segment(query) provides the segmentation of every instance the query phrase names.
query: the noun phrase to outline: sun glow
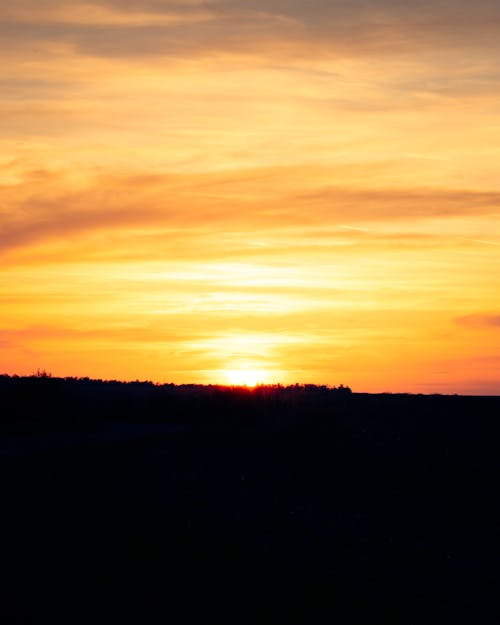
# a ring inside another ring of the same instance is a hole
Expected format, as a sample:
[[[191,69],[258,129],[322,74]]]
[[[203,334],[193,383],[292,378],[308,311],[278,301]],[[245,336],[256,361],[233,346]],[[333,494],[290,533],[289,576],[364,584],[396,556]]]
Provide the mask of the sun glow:
[[[226,369],[223,373],[227,383],[233,386],[243,386],[251,388],[261,384],[269,383],[267,372],[261,369],[240,368],[238,369]]]

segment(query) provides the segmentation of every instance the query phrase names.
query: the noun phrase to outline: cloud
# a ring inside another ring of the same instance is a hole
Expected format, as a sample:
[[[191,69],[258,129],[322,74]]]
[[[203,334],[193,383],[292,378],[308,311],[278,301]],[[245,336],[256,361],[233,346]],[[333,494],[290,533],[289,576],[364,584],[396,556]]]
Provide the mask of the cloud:
[[[363,189],[359,190],[332,187],[317,190],[310,193],[299,194],[293,198],[298,205],[316,207],[320,210],[329,210],[330,214],[339,217],[370,220],[399,219],[426,217],[454,217],[466,215],[491,214],[500,204],[500,192],[495,191],[487,192],[465,190],[415,189]]]
[[[29,169],[23,171],[21,163],[12,162],[4,167],[4,175],[12,175],[12,182],[0,186],[0,253],[14,252],[40,246],[44,241],[65,247],[69,258],[78,250],[92,258],[105,258],[113,247],[117,257],[140,258],[149,253],[168,253],[184,258],[202,253],[211,256],[279,257],[288,255],[291,249],[314,256],[334,247],[338,255],[357,243],[365,248],[382,245],[388,248],[435,246],[439,233],[401,225],[395,230],[371,229],[370,224],[411,223],[417,219],[449,219],[486,216],[497,210],[500,203],[500,192],[402,189],[357,189],[347,186],[316,188],[317,180],[307,178],[307,168],[276,167],[205,173],[94,175],[82,181],[72,179],[72,172]],[[77,242],[83,237],[91,237],[88,244]],[[460,228],[455,236],[462,236]]]
[[[154,3],[144,3],[136,2],[132,7],[123,2],[118,3],[93,1],[77,1],[62,2],[51,0],[35,3],[28,0],[5,5],[0,8],[0,17],[4,23],[13,24],[66,25],[104,27],[102,26],[122,27],[154,25],[158,26],[201,21],[211,18],[211,14],[202,3],[195,4],[169,3],[160,7]]]
[[[212,335],[208,332],[198,332],[191,330],[184,323],[184,327],[172,328],[171,323],[168,328],[161,321],[155,324],[133,323],[129,322],[122,324],[94,326],[90,329],[84,329],[76,327],[64,327],[52,325],[34,325],[16,329],[0,328],[0,344],[13,345],[20,343],[61,341],[76,342],[92,339],[96,342],[110,342],[125,341],[129,343],[190,343],[196,340],[206,340]]]
[[[476,329],[483,329],[490,330],[493,328],[500,328],[500,314],[474,314],[456,318],[455,321],[460,325]]]
[[[421,50],[454,46],[498,45],[497,34],[500,21],[500,6],[488,0],[479,0],[473,4],[448,0],[410,4],[402,0],[378,0],[369,4],[355,1],[347,3],[341,0],[301,2],[274,0],[267,2],[234,1],[176,2],[63,2],[26,0],[21,3],[9,3],[0,12],[3,24],[3,34],[13,43],[21,41],[69,43],[81,53],[94,56],[116,56],[126,58],[147,55],[211,54],[221,52],[265,54],[272,50],[275,55],[286,57],[332,54],[339,56]]]

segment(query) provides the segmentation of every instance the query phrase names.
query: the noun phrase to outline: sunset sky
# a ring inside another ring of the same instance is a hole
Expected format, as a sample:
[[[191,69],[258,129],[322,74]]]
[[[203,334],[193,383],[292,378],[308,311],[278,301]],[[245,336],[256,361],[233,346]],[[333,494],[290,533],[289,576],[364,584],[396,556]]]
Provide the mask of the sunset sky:
[[[30,374],[40,368],[57,375],[204,383],[231,383],[253,378],[260,382],[348,384],[353,390],[500,394],[500,3],[496,0],[372,0],[165,1],[161,0],[18,0],[0,4],[0,122],[0,373]]]

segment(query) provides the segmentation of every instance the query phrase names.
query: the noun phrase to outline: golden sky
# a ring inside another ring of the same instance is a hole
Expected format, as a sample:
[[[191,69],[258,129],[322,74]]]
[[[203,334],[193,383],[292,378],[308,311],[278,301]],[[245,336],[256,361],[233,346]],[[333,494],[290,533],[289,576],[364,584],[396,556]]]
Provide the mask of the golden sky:
[[[0,122],[0,372],[24,374],[43,368],[57,375],[206,383],[250,381],[349,384],[354,390],[500,394],[500,5],[497,0],[424,0],[418,3],[400,0],[268,0],[264,2],[213,0],[96,0],[18,0],[0,5]]]

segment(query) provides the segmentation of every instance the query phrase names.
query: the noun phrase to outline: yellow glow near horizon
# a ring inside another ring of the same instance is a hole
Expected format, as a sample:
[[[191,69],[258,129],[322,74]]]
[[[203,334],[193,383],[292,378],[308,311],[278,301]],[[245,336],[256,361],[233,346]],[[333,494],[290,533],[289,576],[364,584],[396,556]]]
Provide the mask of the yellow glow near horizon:
[[[237,386],[254,387],[261,384],[269,384],[271,381],[266,371],[262,369],[242,368],[236,369],[226,369],[221,372],[224,378],[226,383],[232,386]]]

